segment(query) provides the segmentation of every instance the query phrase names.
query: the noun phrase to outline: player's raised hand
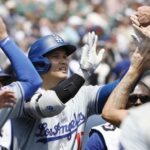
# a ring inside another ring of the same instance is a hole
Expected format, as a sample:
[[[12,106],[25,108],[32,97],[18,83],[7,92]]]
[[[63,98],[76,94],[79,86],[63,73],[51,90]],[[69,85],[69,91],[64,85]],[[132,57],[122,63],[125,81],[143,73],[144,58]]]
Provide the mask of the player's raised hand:
[[[0,40],[2,40],[8,36],[5,24],[4,23],[2,18],[0,16]]]
[[[137,14],[134,14],[130,16],[130,21],[131,19],[132,24],[136,24],[137,26],[141,26],[140,25]]]
[[[16,98],[13,92],[7,89],[0,89],[0,108],[13,107],[16,103]]]
[[[150,38],[150,24],[147,24],[147,26],[142,26],[140,22],[139,21],[139,16],[136,14],[135,14],[131,16],[130,19],[132,23],[134,30],[137,36],[137,39],[140,43],[142,40],[143,39],[147,37]]]
[[[145,37],[146,38],[150,39],[150,25],[145,27],[139,26],[141,27],[137,26],[139,25],[133,24],[134,29],[137,31],[144,41]]]
[[[150,60],[150,53],[149,49],[145,49],[144,51],[141,51],[137,48],[133,54],[131,58],[131,64],[130,68],[135,70],[137,72],[141,74],[145,71],[150,69],[150,62],[149,64]]]
[[[136,14],[135,14],[130,17],[130,18],[132,22],[132,25],[136,34],[136,36],[133,36],[134,40],[136,40],[136,44],[138,48],[136,50],[133,54],[131,58],[131,68],[135,69],[135,70],[140,72],[140,73],[149,69],[150,69],[150,62],[149,64],[150,60],[150,25],[145,26],[141,26],[140,21],[139,23],[139,18],[137,17],[140,17]]]
[[[142,6],[138,7],[137,12],[138,19],[141,26],[145,27],[149,25],[150,25],[150,6],[146,5],[148,6],[144,5],[146,6]]]
[[[134,29],[135,27],[137,31],[138,30],[139,33],[142,34],[142,38],[139,42],[137,46],[137,48],[135,52],[133,54],[131,58],[131,67],[132,67],[139,71],[139,72],[143,72],[149,69],[150,69],[150,62],[149,64],[150,60],[150,32],[146,26],[146,28],[140,27],[136,25],[134,25]]]
[[[150,39],[150,25],[144,26],[144,27],[140,25],[139,20],[137,15],[135,14],[136,15],[132,15],[130,18],[132,22],[132,25],[135,31],[136,35],[137,36],[133,36],[134,40],[136,40],[136,43],[140,51],[144,51],[143,50],[145,51],[146,49],[150,49],[150,43],[149,45]]]
[[[137,45],[140,43],[143,37],[143,35],[138,31],[140,30],[137,30],[135,26],[140,26],[140,24],[138,18],[136,14],[134,14],[130,16],[130,19],[132,23],[132,25],[134,29],[135,34],[133,35],[132,36]]]
[[[88,33],[88,38],[85,44],[82,49],[82,53],[81,57],[80,64],[81,69],[88,70],[89,72],[93,72],[101,62],[102,61],[105,50],[103,49],[99,50],[98,54],[96,49],[98,37],[97,36],[93,31],[92,33]]]

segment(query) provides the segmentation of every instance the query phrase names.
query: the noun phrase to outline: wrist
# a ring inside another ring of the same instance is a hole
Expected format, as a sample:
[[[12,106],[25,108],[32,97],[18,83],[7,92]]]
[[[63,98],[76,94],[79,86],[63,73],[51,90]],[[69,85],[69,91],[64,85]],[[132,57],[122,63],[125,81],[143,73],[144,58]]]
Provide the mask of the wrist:
[[[89,83],[89,78],[91,74],[86,70],[79,68],[77,72],[75,73],[77,74],[84,78],[85,80],[85,85],[88,85]]]
[[[142,70],[140,70],[131,66],[130,65],[128,72],[129,75],[130,73],[131,77],[136,77],[140,76],[140,75],[142,72]]]
[[[7,31],[6,33],[0,35],[0,41],[1,41],[8,37]]]
[[[3,38],[5,39],[0,40],[0,47],[3,47],[4,44],[5,46],[5,44],[9,39],[8,35],[7,37]]]

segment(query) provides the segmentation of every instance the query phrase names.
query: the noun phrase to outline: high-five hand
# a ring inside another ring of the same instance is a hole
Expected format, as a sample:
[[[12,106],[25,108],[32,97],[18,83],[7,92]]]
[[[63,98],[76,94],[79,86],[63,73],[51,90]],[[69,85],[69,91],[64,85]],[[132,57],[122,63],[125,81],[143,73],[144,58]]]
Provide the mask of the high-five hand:
[[[97,67],[101,62],[103,58],[105,50],[103,49],[99,50],[98,54],[97,55],[97,51],[96,49],[98,37],[97,36],[93,31],[92,33],[88,33],[88,37],[87,41],[83,47],[82,49],[82,53],[80,63],[81,69],[87,70],[92,73]]]

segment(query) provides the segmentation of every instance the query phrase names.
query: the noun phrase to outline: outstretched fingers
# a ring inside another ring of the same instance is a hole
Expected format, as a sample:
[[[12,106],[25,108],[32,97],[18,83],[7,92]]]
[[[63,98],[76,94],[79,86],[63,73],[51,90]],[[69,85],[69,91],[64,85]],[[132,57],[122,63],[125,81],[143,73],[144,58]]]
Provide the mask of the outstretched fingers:
[[[143,39],[144,38],[150,38],[150,27],[149,26],[147,27],[141,27],[143,26],[140,27],[135,24],[133,24],[134,29],[137,31],[138,31],[138,34],[139,32]]]
[[[139,23],[137,15],[131,15],[130,19],[132,22],[132,24],[134,24],[138,26],[140,26],[140,23]]]
[[[142,27],[140,27],[136,24],[132,24],[134,29],[136,29],[140,34],[144,34],[143,33]]]
[[[81,54],[80,64],[81,68],[86,69],[86,65],[88,60],[89,54],[88,53],[89,49],[88,51],[89,47],[86,43],[82,48],[82,56]]]
[[[93,53],[94,51],[96,55],[96,49],[98,38],[98,37],[93,31],[93,49],[92,47]]]
[[[100,50],[98,54],[98,59],[99,63],[103,60],[105,52],[105,49],[104,48],[100,49]]]

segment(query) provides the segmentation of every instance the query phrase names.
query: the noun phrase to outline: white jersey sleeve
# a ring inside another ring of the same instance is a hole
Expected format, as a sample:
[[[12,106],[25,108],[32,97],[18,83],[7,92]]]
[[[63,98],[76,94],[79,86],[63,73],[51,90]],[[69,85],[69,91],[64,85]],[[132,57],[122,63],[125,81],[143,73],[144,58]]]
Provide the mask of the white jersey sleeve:
[[[1,148],[1,147],[6,148],[7,150],[11,149],[10,148],[12,137],[11,133],[12,135],[11,127],[11,121],[9,120],[7,120],[3,127],[0,131],[0,150]]]
[[[78,95],[78,102],[76,102],[80,105],[78,106],[81,107],[81,111],[83,109],[87,109],[87,115],[89,116],[94,114],[98,114],[98,107],[99,107],[98,105],[99,95],[101,88],[101,86],[83,86],[83,87]]]
[[[60,100],[55,92],[56,91],[51,90],[47,90],[39,89],[37,93],[34,94],[34,95],[29,102],[26,103],[24,107],[24,112],[29,116],[35,119],[43,118],[48,117],[52,117],[58,115],[65,107],[65,106]]]
[[[2,127],[7,120],[7,119],[11,118],[16,117],[22,114],[23,108],[23,104],[24,94],[21,86],[19,82],[13,82],[12,84],[5,86],[2,88],[6,88],[14,92],[15,93],[16,101],[17,101],[16,105],[12,108],[4,108],[0,109],[0,116],[1,120],[0,123],[0,128]]]
[[[44,150],[51,149],[58,150],[62,149],[67,150],[76,150],[80,148],[82,143],[83,135],[85,128],[86,121],[89,115],[91,115],[95,113],[98,106],[97,103],[97,98],[99,91],[102,88],[98,86],[82,86],[76,95],[65,104],[65,108],[62,111],[62,112],[55,116],[38,119],[28,118],[28,114],[27,117],[25,117],[17,119],[13,119],[13,126],[14,132],[13,145],[14,149],[35,150],[39,149],[39,148]],[[42,93],[42,91],[37,91],[38,95],[45,93],[45,89]],[[46,100],[49,101],[49,105],[52,105],[51,101],[53,97],[52,96],[51,98]],[[35,111],[33,106],[32,114],[32,115],[36,115],[33,111],[37,112]],[[41,99],[42,100],[41,102],[47,99]],[[33,95],[37,98],[39,96]],[[24,138],[21,137],[23,136]]]
[[[30,117],[36,119],[42,118],[51,117],[58,115],[65,107],[65,104],[62,103],[55,92],[56,91],[50,90],[39,89],[32,97],[30,101],[24,104],[24,112],[26,117]],[[74,99],[69,99],[75,101],[75,104],[80,106],[78,106],[82,111],[82,109],[86,109],[87,110],[83,110],[89,115],[93,115],[92,114],[98,113],[98,98],[99,92],[101,88],[100,86],[82,86],[84,87],[80,89],[82,90],[76,94],[78,95],[73,98]],[[65,103],[68,104],[68,103],[69,102]],[[81,106],[83,107],[81,108],[80,108]],[[83,106],[81,105],[85,105]]]

